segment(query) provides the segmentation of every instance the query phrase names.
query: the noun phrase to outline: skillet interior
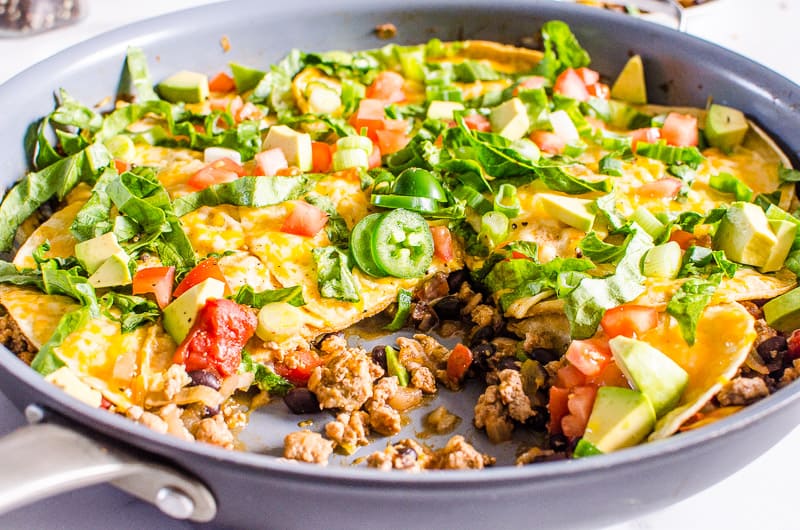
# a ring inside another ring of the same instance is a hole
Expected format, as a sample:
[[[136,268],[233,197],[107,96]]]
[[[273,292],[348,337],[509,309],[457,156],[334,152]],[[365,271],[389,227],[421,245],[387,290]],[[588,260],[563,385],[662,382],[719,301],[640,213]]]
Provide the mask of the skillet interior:
[[[204,479],[220,500],[222,522],[251,526],[271,511],[268,525],[285,528],[318,523],[326,527],[406,525],[450,527],[456,522],[441,506],[458,504],[461,526],[508,525],[528,520],[533,512],[543,525],[594,524],[627,517],[677,501],[733,472],[790,431],[800,416],[796,405],[800,388],[796,384],[732,417],[710,427],[660,442],[596,459],[466,473],[447,472],[417,476],[379,473],[367,470],[289,465],[261,455],[229,453],[201,444],[192,445],[157,435],[128,421],[75,403],[7,353],[0,361],[0,384],[19,408],[35,401],[99,432],[176,461]],[[483,2],[469,0],[429,2],[410,0],[402,2],[338,2],[308,1],[289,6],[250,1],[208,6],[140,23],[75,47],[10,80],[0,91],[2,99],[13,102],[0,135],[2,182],[7,186],[24,172],[26,162],[20,141],[28,124],[51,109],[51,91],[61,85],[83,101],[98,101],[113,93],[127,44],[141,45],[152,59],[153,77],[160,78],[178,68],[214,71],[230,60],[255,65],[272,63],[293,47],[311,50],[371,48],[384,44],[370,33],[375,24],[390,21],[399,27],[398,43],[416,43],[435,36],[443,39],[480,38],[516,43],[523,36],[534,35],[543,21],[557,17],[569,22],[594,59],[593,67],[612,75],[619,70],[630,52],[643,54],[648,74],[649,92],[657,103],[703,106],[709,93],[719,102],[741,108],[775,136],[786,139],[782,146],[796,161],[800,143],[794,133],[800,89],[776,74],[710,44],[643,22],[578,6],[524,1]],[[284,513],[279,507],[301,497],[314,500],[315,511]],[[217,40],[228,35],[234,48],[225,55]],[[575,498],[581,498],[585,511],[572,508]]]

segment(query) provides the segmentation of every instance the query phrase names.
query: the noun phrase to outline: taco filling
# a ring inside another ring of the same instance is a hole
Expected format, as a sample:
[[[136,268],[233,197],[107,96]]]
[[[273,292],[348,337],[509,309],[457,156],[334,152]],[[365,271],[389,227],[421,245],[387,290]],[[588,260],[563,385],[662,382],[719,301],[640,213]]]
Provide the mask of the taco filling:
[[[325,464],[335,452],[353,464],[409,470],[482,468],[497,462],[491,445],[514,440],[517,465],[611,452],[673,435],[729,415],[794,380],[800,371],[800,295],[795,289],[800,266],[800,239],[794,183],[800,176],[769,137],[737,109],[712,102],[706,110],[648,105],[643,58],[634,55],[621,72],[598,73],[566,24],[553,20],[542,27],[543,51],[481,41],[440,42],[356,52],[292,52],[271,68],[230,63],[230,75],[181,71],[153,85],[142,50],[130,48],[116,105],[101,114],[60,89],[56,109],[37,124],[31,171],[8,191],[0,208],[0,245],[14,259],[0,262],[1,341],[45,378],[75,397],[171,435],[235,449],[252,410],[295,416],[305,428],[287,430],[281,453],[285,458]],[[437,403],[443,393],[470,401],[466,417]],[[422,425],[407,426],[410,412],[427,407]],[[465,425],[483,432],[491,444],[476,444]],[[467,385],[478,392],[452,394]]]

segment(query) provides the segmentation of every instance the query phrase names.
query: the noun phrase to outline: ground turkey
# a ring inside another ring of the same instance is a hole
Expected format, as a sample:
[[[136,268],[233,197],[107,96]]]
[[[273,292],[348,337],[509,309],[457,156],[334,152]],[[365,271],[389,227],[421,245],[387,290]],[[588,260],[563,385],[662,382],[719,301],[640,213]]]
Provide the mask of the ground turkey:
[[[387,403],[398,390],[398,381],[396,376],[381,378],[375,385],[372,393],[373,397],[366,404],[365,409],[369,415],[370,425],[373,430],[385,436],[389,436],[399,433],[402,427],[402,420],[399,412],[393,408]]]
[[[2,344],[27,364],[31,363],[36,354],[37,350],[27,339],[11,316],[5,312],[4,308],[0,307],[0,344]]]
[[[308,387],[316,396],[322,409],[329,409],[336,408],[346,411],[356,411],[372,396],[373,381],[383,373],[380,367],[373,363],[365,351],[359,348],[343,349],[340,353],[332,356],[325,364],[314,369],[308,382]]]
[[[769,390],[765,382],[760,378],[753,378],[737,377],[725,386],[717,395],[717,399],[722,406],[747,405],[769,395]]]
[[[215,416],[201,420],[198,424],[194,434],[197,441],[204,442],[222,447],[231,450],[235,447],[235,438],[225,422],[222,414],[216,414]]]
[[[297,460],[305,462],[326,465],[333,450],[333,442],[325,439],[318,433],[306,430],[289,433],[284,440],[284,457],[288,459]]]
[[[367,466],[386,471],[395,469],[413,472],[418,472],[424,470],[431,461],[432,457],[431,451],[412,439],[405,439],[393,445],[388,445],[384,451],[371,454],[367,459]]]
[[[479,398],[477,403],[474,408],[474,424],[478,429],[485,428],[488,438],[494,443],[499,443],[510,439],[514,428],[513,423],[509,417],[506,409],[501,400],[498,385],[490,385]]]
[[[360,411],[354,412],[345,412],[338,414],[335,421],[328,423],[325,427],[326,435],[338,445],[349,452],[353,452],[358,446],[366,445],[370,442],[367,437],[370,431],[369,424],[369,416],[366,412]]]
[[[480,469],[492,465],[496,462],[494,458],[479,452],[460,435],[456,435],[449,440],[444,448],[436,452],[432,468],[439,469],[459,470],[468,469]]]

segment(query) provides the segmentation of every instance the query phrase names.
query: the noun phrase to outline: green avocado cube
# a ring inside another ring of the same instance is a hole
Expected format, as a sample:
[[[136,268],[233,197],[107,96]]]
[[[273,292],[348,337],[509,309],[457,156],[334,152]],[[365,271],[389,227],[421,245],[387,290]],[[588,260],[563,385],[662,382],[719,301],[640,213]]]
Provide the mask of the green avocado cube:
[[[599,389],[582,439],[602,453],[606,453],[635,445],[644,440],[653,429],[656,423],[656,416],[653,406],[647,396],[641,392],[627,388],[608,386],[604,386]]]
[[[723,250],[728,258],[736,262],[757,267],[763,267],[770,256],[771,250],[778,242],[777,238],[770,226],[763,210],[758,206],[752,203],[739,201],[731,204],[720,222],[713,239],[714,247]]]
[[[590,200],[547,193],[540,193],[535,196],[548,215],[562,222],[579,230],[587,232],[591,230],[596,216],[593,205],[594,201]]]
[[[74,248],[75,255],[78,260],[90,275],[94,274],[102,264],[112,256],[124,251],[118,243],[116,236],[113,232],[108,232],[91,239],[77,243]]]
[[[199,312],[209,299],[224,298],[225,284],[220,280],[213,278],[208,278],[187,290],[163,309],[163,326],[176,343],[180,344],[190,332]]]
[[[177,72],[158,84],[157,90],[161,97],[166,100],[173,103],[181,102],[190,103],[198,103],[204,101],[209,95],[208,77],[204,74],[184,70]]]

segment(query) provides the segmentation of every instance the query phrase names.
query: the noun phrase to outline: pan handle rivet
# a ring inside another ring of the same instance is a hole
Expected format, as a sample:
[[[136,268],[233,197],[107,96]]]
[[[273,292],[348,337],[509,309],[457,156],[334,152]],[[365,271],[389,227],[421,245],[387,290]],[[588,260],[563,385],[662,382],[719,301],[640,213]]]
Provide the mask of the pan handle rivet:
[[[24,411],[24,415],[26,419],[29,424],[35,424],[39,423],[44,420],[45,415],[44,411],[39,405],[35,404],[30,404],[25,407]]]
[[[194,502],[188,495],[178,489],[167,486],[158,490],[155,499],[155,503],[158,508],[167,515],[176,519],[188,519],[194,512],[195,507]]]

